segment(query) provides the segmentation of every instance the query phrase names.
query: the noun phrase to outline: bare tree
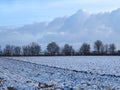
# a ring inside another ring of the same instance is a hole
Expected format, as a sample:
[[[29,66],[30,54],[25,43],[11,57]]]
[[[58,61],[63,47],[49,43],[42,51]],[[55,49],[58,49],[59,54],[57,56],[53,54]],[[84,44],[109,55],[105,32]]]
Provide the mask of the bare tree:
[[[87,55],[90,54],[90,45],[86,43],[83,43],[81,47],[80,46],[80,50],[79,53],[83,55]]]
[[[63,49],[62,52],[64,55],[74,55],[74,51],[75,52],[73,48],[73,47],[68,44],[65,44]]]
[[[101,54],[103,50],[103,45],[102,41],[98,40],[94,43],[94,49],[96,53],[97,54]]]
[[[106,44],[104,46],[104,53],[107,54],[108,54],[109,50],[109,46],[110,45]]]
[[[60,50],[60,47],[54,42],[52,42],[47,45],[47,50],[49,55],[58,55]]]
[[[41,47],[39,46],[40,45],[34,42],[33,41],[30,45],[30,51],[31,55],[39,55],[41,50]]]
[[[31,55],[30,50],[30,46],[28,45],[24,46],[22,48],[22,54],[26,56],[27,56]]]
[[[14,46],[12,45],[6,45],[6,47],[4,49],[4,55],[8,56],[12,56],[14,53]]]
[[[115,44],[110,44],[109,47],[109,53],[111,54],[115,54],[115,50],[116,48]]]
[[[20,56],[21,54],[21,47],[17,46],[15,46],[14,49],[14,55],[16,56]]]

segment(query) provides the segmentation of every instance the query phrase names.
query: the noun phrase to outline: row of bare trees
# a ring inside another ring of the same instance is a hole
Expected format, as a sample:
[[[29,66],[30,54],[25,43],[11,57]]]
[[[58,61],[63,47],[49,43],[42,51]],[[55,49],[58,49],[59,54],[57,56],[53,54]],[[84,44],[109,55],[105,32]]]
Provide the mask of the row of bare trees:
[[[60,48],[58,44],[56,42],[52,42],[48,44],[45,51],[43,52],[42,53],[41,46],[37,43],[33,42],[28,45],[22,46],[23,47],[11,45],[6,45],[5,48],[1,49],[0,47],[0,55],[3,56],[38,56],[42,55],[49,56],[55,56],[59,55],[66,56],[81,55],[120,55],[120,50],[117,50],[115,45],[114,43],[110,44],[102,44],[104,43],[100,40],[97,40],[94,44],[93,48],[92,46],[91,48],[90,44],[86,43],[83,43],[79,49],[78,51],[75,51],[73,47],[71,45],[67,44],[65,44],[63,48]]]
[[[84,55],[90,55],[88,54],[99,55],[112,55],[119,54],[119,50],[116,50],[116,47],[114,43],[110,44],[103,44],[102,41],[98,40],[94,43],[93,51],[91,51],[91,49],[90,44],[84,43],[82,45],[80,49],[80,53]]]
[[[3,50],[0,48],[0,55],[5,56],[33,56],[37,55],[35,56],[40,55],[41,49],[40,45],[34,42],[32,43],[31,43],[28,45],[20,47],[21,46],[8,45],[7,44]]]

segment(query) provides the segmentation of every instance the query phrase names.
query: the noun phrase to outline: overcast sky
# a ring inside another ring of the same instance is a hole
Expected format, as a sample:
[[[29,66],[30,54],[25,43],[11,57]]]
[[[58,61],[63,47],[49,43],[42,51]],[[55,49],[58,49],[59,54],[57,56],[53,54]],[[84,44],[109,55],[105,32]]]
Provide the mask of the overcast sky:
[[[0,26],[10,26],[8,25],[16,26],[26,24],[39,22],[44,21],[49,21],[57,17],[69,16],[70,15],[81,9],[83,9],[89,11],[91,13],[96,13],[100,12],[109,11],[119,8],[120,0],[0,0]]]

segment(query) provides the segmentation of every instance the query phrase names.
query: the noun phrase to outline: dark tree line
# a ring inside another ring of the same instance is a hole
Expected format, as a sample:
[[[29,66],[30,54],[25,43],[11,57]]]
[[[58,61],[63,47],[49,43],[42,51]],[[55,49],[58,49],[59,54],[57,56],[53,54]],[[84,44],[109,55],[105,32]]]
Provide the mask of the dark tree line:
[[[43,52],[42,53],[41,46],[37,43],[33,42],[28,45],[22,46],[7,45],[2,49],[0,46],[0,55],[3,56],[59,56],[57,55],[62,56],[66,56],[81,55],[120,55],[120,50],[117,50],[115,45],[114,43],[110,44],[102,44],[104,43],[100,40],[98,40],[94,42],[94,46],[93,47],[89,46],[91,45],[87,43],[83,43],[80,47],[78,51],[74,51],[76,50],[71,46],[72,45],[66,44],[62,47],[64,48],[60,48],[60,47],[56,42],[52,42],[48,44],[45,51]]]

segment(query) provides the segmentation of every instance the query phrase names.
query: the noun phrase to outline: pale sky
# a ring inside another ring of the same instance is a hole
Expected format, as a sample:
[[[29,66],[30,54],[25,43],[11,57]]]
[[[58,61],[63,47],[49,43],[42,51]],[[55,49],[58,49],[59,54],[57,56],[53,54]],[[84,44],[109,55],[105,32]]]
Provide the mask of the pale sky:
[[[57,17],[62,17],[71,15],[80,9],[85,10],[91,13],[95,13],[109,11],[119,8],[120,0],[0,0],[0,26],[8,26],[12,25],[13,26],[17,26],[21,25],[34,23],[44,21],[49,21]]]

